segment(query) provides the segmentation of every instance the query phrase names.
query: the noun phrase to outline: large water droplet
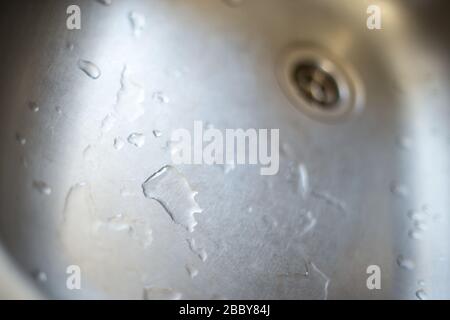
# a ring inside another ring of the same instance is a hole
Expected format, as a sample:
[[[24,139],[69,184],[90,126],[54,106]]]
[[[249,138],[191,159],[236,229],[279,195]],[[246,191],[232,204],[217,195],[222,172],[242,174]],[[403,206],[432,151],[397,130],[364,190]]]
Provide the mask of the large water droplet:
[[[189,231],[193,231],[197,223],[194,214],[199,213],[202,211],[195,200],[195,196],[197,192],[193,191],[185,177],[176,169],[169,165],[163,167],[148,178],[142,185],[143,192],[146,197],[158,201],[166,211],[174,222],[184,227]]]
[[[91,78],[93,79],[97,79],[101,76],[101,72],[99,68],[92,62],[85,60],[79,60],[78,63],[78,67],[87,75]]]
[[[133,133],[131,134],[130,134],[127,140],[129,143],[139,148],[143,146],[145,143],[145,135],[140,133]]]
[[[153,238],[152,230],[147,220],[138,214],[131,212],[120,213],[110,217],[100,216],[95,206],[90,187],[85,183],[78,183],[70,188],[68,192],[64,203],[62,240],[69,251],[71,255],[92,259],[96,259],[98,254],[107,250],[111,250],[124,253],[129,250],[130,254],[134,255],[134,245],[136,244],[145,250],[152,244]],[[127,268],[125,261],[116,261],[114,257],[108,256],[113,259],[115,263]]]

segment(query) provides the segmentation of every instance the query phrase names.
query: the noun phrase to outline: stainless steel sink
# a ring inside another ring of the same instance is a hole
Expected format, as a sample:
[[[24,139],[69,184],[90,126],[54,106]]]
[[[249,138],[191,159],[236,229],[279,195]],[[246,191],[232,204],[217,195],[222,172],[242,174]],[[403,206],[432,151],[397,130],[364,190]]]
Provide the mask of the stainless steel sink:
[[[347,0],[137,1],[16,1],[2,5],[0,13],[0,104],[0,159],[0,296],[4,298],[249,299],[450,299],[449,147],[450,143],[450,55],[448,1],[376,1],[381,10],[381,30],[369,30],[366,25],[368,1]],[[263,177],[254,165],[171,165],[171,132],[179,128],[193,129],[194,120],[223,131],[228,128],[280,128],[280,167],[277,175]],[[145,196],[142,185],[162,169],[172,181],[159,191],[178,210],[191,210],[197,224],[190,231],[177,223],[162,202]],[[67,7],[75,3],[81,8],[81,30],[67,30]],[[371,266],[379,267],[381,289],[368,289]],[[81,290],[67,285],[73,270],[80,271]]]

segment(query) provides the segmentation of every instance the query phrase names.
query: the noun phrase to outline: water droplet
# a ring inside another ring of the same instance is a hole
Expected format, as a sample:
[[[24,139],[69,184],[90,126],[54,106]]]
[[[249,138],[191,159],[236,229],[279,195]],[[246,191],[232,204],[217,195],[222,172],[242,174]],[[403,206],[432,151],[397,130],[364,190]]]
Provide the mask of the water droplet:
[[[128,197],[133,196],[133,193],[126,188],[121,188],[120,193],[121,196],[124,197]]]
[[[162,132],[158,130],[153,130],[153,135],[157,138],[161,137],[162,136]]]
[[[38,282],[39,282],[43,283],[47,281],[47,274],[45,272],[41,271],[37,271],[33,273],[33,278]]]
[[[196,244],[195,239],[187,239],[187,240],[189,247],[193,253],[197,255],[202,262],[204,262],[206,261],[208,256],[206,250],[202,248],[198,248]]]
[[[315,217],[313,215],[311,211],[307,211],[306,214],[301,215],[300,220],[301,218],[300,226],[301,224],[301,229],[299,233],[299,235],[300,237],[311,231],[315,226],[317,221]]]
[[[146,300],[178,300],[182,298],[182,294],[169,288],[144,287],[143,292],[143,299]]]
[[[111,230],[118,232],[123,232],[127,233],[130,237],[140,244],[144,248],[148,248],[152,244],[153,240],[153,233],[152,229],[148,227],[145,223],[141,221],[137,218],[133,218],[127,215],[123,214],[118,214],[107,219],[107,227]]]
[[[113,128],[116,121],[115,117],[111,114],[108,114],[102,121],[101,126],[101,130],[103,133],[107,133],[108,132]]]
[[[311,190],[311,195],[316,198],[322,200],[329,205],[336,208],[344,214],[348,213],[347,212],[347,207],[345,203],[332,195],[326,192]]]
[[[153,93],[152,98],[153,100],[161,104],[166,104],[170,102],[169,98],[166,96],[165,96],[163,92],[159,91]]]
[[[404,150],[410,150],[412,147],[412,140],[408,137],[400,137],[397,139],[397,143],[400,148]]]
[[[58,115],[61,115],[62,113],[62,108],[60,106],[56,106],[55,109],[55,110]]]
[[[145,143],[145,135],[140,133],[133,133],[129,135],[127,141],[131,144],[139,148],[141,148]]]
[[[202,211],[195,200],[195,196],[197,192],[193,191],[187,180],[178,170],[171,166],[169,165],[163,167],[149,177],[142,185],[143,192],[146,197],[155,200],[160,203],[174,222],[184,227],[189,231],[192,232],[197,224],[194,214],[199,213]]]
[[[69,42],[69,43],[66,44],[66,49],[70,51],[73,51],[75,46],[74,45],[74,44]]]
[[[134,36],[136,37],[140,37],[144,29],[146,24],[146,20],[144,15],[134,11],[131,11],[129,15],[129,19],[132,27]]]
[[[253,211],[253,207],[252,206],[248,207],[248,211],[247,209],[248,213],[252,213]]]
[[[36,102],[30,102],[28,106],[29,106],[29,109],[33,112],[38,112],[40,109]]]
[[[422,280],[418,280],[418,284],[419,286],[424,287],[426,285],[425,281],[421,279]]]
[[[93,79],[97,79],[101,76],[101,72],[99,68],[93,63],[89,61],[85,60],[79,60],[78,63],[78,67],[87,75],[91,78]]]
[[[109,228],[111,229],[119,232],[124,231],[130,234],[132,233],[133,229],[131,225],[131,224],[126,221],[125,222],[122,214],[118,214],[118,215],[108,219]]]
[[[199,271],[194,267],[190,265],[186,265],[185,267],[187,272],[188,272],[188,274],[192,279],[198,275]]]
[[[17,142],[21,145],[25,145],[27,141],[26,142],[26,138],[21,135],[20,133],[16,133],[15,137]]]
[[[40,193],[44,195],[50,195],[52,192],[51,188],[43,181],[33,181],[33,187]]]
[[[400,197],[404,197],[408,196],[409,190],[408,192],[408,188],[404,185],[396,182],[392,182],[390,186],[390,191],[395,195]]]
[[[327,300],[328,296],[328,289],[330,281],[330,278],[319,269],[314,263],[310,262],[310,266],[312,267],[312,271],[313,271],[319,274],[320,276],[324,281],[324,300]],[[306,269],[308,274],[309,276],[309,268]]]
[[[120,150],[124,147],[125,143],[125,141],[120,137],[116,137],[114,140],[114,147],[116,150]]]
[[[93,147],[91,145],[87,145],[84,149],[82,155],[83,153],[83,158],[86,160],[92,160],[93,158]]]
[[[412,220],[418,221],[422,221],[426,220],[428,216],[427,215],[424,211],[414,210],[410,210],[409,212],[408,210],[407,216]]]
[[[307,263],[305,263],[305,271],[303,275],[303,276],[308,277],[309,277],[310,272],[309,271],[309,264]]]
[[[140,215],[126,212],[109,217],[100,216],[97,212],[89,185],[83,182],[72,186],[68,192],[64,203],[62,240],[73,253],[85,256],[87,254],[92,257],[97,254],[99,249],[103,250],[107,248],[115,250],[121,250],[129,247],[123,247],[119,248],[121,244],[126,245],[134,243],[145,249],[151,245],[153,240],[152,234],[152,230],[147,220]],[[120,263],[118,260],[114,263]]]
[[[422,240],[424,236],[423,232],[420,230],[411,230],[408,232],[408,236],[412,239],[417,240]]]
[[[415,263],[410,259],[404,257],[403,255],[399,255],[397,258],[397,263],[399,266],[400,267],[407,270],[413,270],[415,267]]]
[[[119,118],[127,121],[132,122],[136,120],[142,116],[145,112],[143,104],[145,100],[145,92],[144,88],[140,84],[133,80],[130,74],[126,65],[125,65],[122,71],[121,75],[120,84],[121,86],[117,94],[116,103],[114,108],[116,113]]]
[[[26,157],[22,156],[21,159],[21,163],[24,168],[28,168],[29,164],[28,165],[28,161]]]
[[[299,189],[303,197],[306,198],[309,192],[309,179],[307,170],[305,165],[304,164],[300,164],[298,165],[299,185]]]
[[[417,229],[415,230],[424,231],[428,230],[428,225],[426,221],[415,221],[414,223],[414,227]]]
[[[112,0],[97,0],[98,2],[106,6],[110,6],[112,4]]]
[[[428,298],[428,296],[425,290],[424,289],[420,289],[416,291],[416,297],[420,300],[427,300]]]

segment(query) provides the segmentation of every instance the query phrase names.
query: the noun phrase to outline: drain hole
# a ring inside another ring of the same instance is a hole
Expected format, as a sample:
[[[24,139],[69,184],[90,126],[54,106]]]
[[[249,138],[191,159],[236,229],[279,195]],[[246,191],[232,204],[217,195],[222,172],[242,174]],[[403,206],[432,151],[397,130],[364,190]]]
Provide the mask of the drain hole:
[[[286,48],[282,53],[277,66],[277,75],[280,86],[294,107],[311,117],[319,121],[328,122],[343,120],[355,112],[360,110],[364,103],[364,89],[357,73],[349,64],[335,57],[329,52],[319,47],[305,43],[295,43]]]
[[[293,74],[295,84],[297,85],[299,92],[307,101],[313,105],[323,109],[334,109],[337,105],[339,98],[339,89],[336,81],[333,76],[328,73],[318,66],[311,63],[307,63],[305,64],[301,64],[296,67]]]

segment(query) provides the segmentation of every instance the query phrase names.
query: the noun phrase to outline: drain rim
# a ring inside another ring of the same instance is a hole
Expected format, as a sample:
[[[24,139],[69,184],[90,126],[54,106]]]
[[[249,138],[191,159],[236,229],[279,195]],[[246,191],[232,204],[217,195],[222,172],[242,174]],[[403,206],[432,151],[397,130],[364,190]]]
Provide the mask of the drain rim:
[[[311,118],[323,122],[339,122],[347,119],[352,115],[361,111],[365,97],[363,86],[358,74],[352,66],[339,60],[327,51],[317,46],[309,44],[294,44],[285,49],[281,56],[277,66],[277,76],[279,84],[281,88],[293,106]],[[294,75],[296,71],[301,65],[311,65],[315,66],[333,79],[337,85],[338,91],[338,98],[337,103],[331,106],[321,107],[307,99],[301,92]]]

